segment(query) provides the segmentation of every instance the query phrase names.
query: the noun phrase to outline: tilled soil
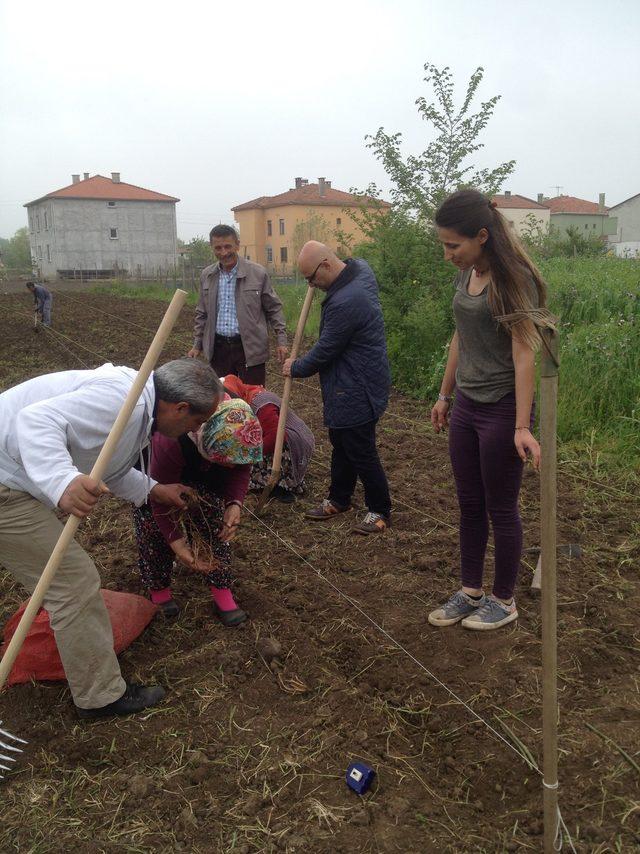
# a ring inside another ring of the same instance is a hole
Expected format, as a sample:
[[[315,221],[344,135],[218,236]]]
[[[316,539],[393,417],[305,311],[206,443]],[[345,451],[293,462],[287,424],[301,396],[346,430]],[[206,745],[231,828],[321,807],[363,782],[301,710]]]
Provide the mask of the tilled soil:
[[[323,427],[317,380],[293,383],[292,407],[314,428],[319,444],[307,478],[307,495],[291,508],[272,502],[261,521],[252,514],[255,499],[249,499],[234,553],[238,599],[252,619],[239,629],[225,629],[214,619],[203,580],[182,570],[173,587],[183,611],[173,623],[159,617],[120,658],[126,677],[165,684],[169,692],[163,705],[139,717],[88,724],[76,720],[67,688],[59,683],[14,686],[1,696],[1,719],[30,743],[18,770],[4,782],[1,851],[179,851],[440,852],[541,850],[542,840],[541,743],[541,649],[540,596],[528,590],[537,555],[526,553],[517,593],[519,622],[490,634],[429,627],[425,615],[457,587],[457,508],[445,439],[431,433],[424,406],[395,394],[379,428],[379,444],[394,498],[393,527],[381,537],[358,538],[351,533],[352,513],[324,525],[303,520],[304,507],[325,497],[329,448]],[[640,596],[637,572],[640,534],[633,497],[611,484],[589,483],[588,472],[564,462],[559,471],[558,541],[582,545],[582,559],[559,557],[558,602],[560,804],[576,848],[581,851],[630,851],[640,844]],[[34,333],[29,295],[1,295],[2,350],[0,389],[45,372],[98,365],[106,360],[138,367],[163,311],[162,305],[69,290],[55,294],[53,332]],[[79,538],[99,566],[105,587],[141,593],[129,507],[111,499],[83,524]],[[538,477],[527,469],[522,496],[526,548],[538,545]],[[376,769],[372,790],[361,798],[345,786],[345,768],[356,758]],[[179,356],[189,350],[192,311],[185,310],[163,358]],[[3,624],[25,595],[6,573],[0,573]],[[276,392],[282,387],[277,365],[270,365],[269,383]],[[263,642],[270,637],[282,648],[278,657]]]

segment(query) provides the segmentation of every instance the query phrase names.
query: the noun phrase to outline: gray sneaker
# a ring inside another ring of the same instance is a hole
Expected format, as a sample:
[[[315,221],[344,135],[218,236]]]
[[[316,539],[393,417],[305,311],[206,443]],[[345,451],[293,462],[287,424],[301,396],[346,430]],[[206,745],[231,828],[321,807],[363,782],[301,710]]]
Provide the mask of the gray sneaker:
[[[443,605],[429,614],[428,619],[430,624],[443,627],[452,625],[472,615],[477,609],[485,604],[487,598],[484,594],[477,600],[473,599],[461,590],[459,590],[451,596],[449,600]]]
[[[461,621],[464,628],[475,630],[494,630],[519,618],[514,598],[509,606],[491,596],[485,598],[483,605]]]

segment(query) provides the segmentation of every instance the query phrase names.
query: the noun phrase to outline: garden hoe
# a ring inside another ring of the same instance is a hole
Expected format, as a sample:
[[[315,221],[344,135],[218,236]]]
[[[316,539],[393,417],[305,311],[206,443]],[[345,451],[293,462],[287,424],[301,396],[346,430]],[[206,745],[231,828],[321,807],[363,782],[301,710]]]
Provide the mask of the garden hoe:
[[[135,379],[100,453],[90,473],[90,477],[97,481],[102,480],[109,462],[168,337],[187,298],[187,292],[177,290],[158,329]],[[4,686],[23,643],[68,547],[75,535],[81,521],[78,517],[70,515],[37,584],[15,632],[0,662],[0,692]],[[22,750],[9,742],[24,744],[28,743],[5,730],[0,730],[0,748],[11,753],[0,753],[0,759],[14,764]],[[3,770],[11,770],[12,766],[0,765]]]
[[[276,436],[271,474],[258,500],[256,509],[259,516],[262,513],[269,497],[280,477],[282,453],[285,434],[285,427],[292,382],[291,376],[285,378],[284,386]],[[315,289],[309,285],[304,301],[292,345],[290,357],[294,360],[297,356],[313,298]]]

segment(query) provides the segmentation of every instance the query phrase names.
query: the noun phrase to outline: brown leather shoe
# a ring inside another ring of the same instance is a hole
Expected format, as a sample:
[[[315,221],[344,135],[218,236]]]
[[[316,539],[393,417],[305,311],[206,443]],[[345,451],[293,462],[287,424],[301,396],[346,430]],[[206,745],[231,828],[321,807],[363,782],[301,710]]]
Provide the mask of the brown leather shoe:
[[[305,516],[307,518],[316,521],[325,521],[350,510],[352,506],[342,507],[338,506],[328,499],[324,499],[321,505],[306,511]]]
[[[390,525],[390,517],[380,514],[372,512],[368,512],[362,520],[352,528],[352,532],[364,535],[366,535],[384,532]]]

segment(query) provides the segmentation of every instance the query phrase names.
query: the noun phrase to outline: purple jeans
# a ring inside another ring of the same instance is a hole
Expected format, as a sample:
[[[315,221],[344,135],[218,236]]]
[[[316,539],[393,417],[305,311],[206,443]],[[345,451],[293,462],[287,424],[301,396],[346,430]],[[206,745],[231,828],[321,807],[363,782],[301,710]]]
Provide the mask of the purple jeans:
[[[484,560],[489,531],[489,518],[493,528],[495,551],[495,572],[493,592],[500,599],[510,599],[513,593],[519,568],[522,549],[522,527],[518,507],[518,497],[522,479],[523,465],[514,446],[514,436],[516,405],[514,392],[509,393],[494,403],[476,403],[458,390],[450,420],[449,449],[460,508],[460,545],[462,586],[480,589],[483,585]],[[530,424],[533,424],[533,406]]]

